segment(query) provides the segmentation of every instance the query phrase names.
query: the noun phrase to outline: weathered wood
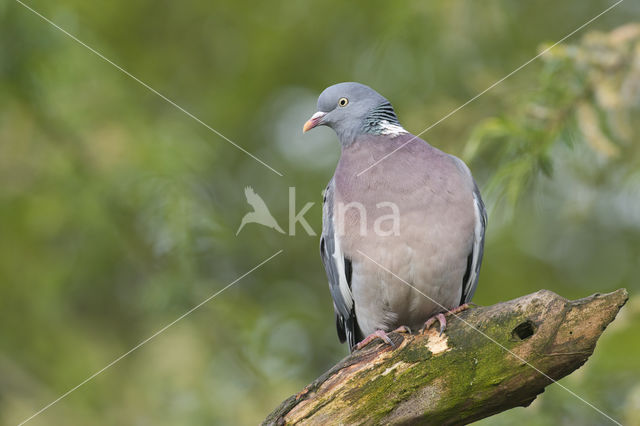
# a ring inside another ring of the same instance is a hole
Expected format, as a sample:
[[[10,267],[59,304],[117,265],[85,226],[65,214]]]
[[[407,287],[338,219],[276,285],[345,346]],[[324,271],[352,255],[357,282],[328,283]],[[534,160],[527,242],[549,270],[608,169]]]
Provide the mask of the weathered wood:
[[[491,306],[472,308],[448,319],[448,328],[441,337],[434,329],[423,335],[390,334],[397,347],[393,349],[377,340],[347,357],[299,393],[287,399],[267,417],[264,424],[458,424],[465,424],[519,406],[527,406],[550,384],[579,368],[593,352],[597,339],[629,298],[625,289],[603,295],[597,294],[571,302],[550,291],[544,290],[510,301]]]

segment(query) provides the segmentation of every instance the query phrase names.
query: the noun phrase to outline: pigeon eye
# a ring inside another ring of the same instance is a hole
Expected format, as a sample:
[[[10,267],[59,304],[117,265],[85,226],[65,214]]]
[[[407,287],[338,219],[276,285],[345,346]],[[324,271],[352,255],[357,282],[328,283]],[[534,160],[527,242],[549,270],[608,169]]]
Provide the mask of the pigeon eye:
[[[343,97],[339,99],[338,104],[338,105],[342,107],[346,106],[349,102],[349,100],[347,98]]]

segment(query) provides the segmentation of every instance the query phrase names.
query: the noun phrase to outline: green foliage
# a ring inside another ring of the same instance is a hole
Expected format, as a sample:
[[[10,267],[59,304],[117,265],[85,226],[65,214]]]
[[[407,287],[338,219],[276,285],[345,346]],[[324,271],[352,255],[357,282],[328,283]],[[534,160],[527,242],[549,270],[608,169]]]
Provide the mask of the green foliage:
[[[637,120],[640,103],[640,24],[627,24],[610,33],[592,32],[587,34],[579,44],[566,44],[555,47],[548,45],[541,46],[542,69],[538,78],[538,88],[503,114],[489,118],[475,128],[464,151],[465,160],[473,160],[479,156],[496,170],[486,186],[487,195],[499,201],[504,199],[512,209],[523,192],[529,190],[539,174],[551,178],[554,166],[555,145],[585,142],[605,162],[614,161],[622,156],[630,156],[636,161],[638,149],[632,144],[634,135],[638,134]]]

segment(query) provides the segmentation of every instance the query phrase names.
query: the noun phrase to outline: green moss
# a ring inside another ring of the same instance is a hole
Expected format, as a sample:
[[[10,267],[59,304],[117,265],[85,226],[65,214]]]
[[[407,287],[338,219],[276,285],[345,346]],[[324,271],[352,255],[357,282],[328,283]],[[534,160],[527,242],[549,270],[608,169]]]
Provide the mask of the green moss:
[[[389,398],[389,394],[396,381],[396,376],[395,371],[383,376],[380,371],[373,373],[370,371],[353,380],[359,379],[363,381],[362,385],[354,388],[346,395],[346,399],[350,402],[358,405],[349,418],[349,422],[356,422],[365,418],[373,420],[380,420],[394,408],[397,404],[393,399]],[[408,395],[412,394],[411,389],[407,388],[405,393]],[[373,379],[370,378],[372,374],[379,374]]]
[[[433,357],[433,355],[427,347],[423,345],[412,345],[402,349],[402,353],[398,357],[399,360],[409,363],[416,363],[425,361]]]
[[[451,349],[446,356],[434,356],[425,345],[413,345],[403,348],[394,358],[393,363],[400,361],[413,365],[401,373],[393,370],[383,377],[382,373],[392,364],[385,363],[374,370],[367,371],[355,378],[356,382],[361,381],[363,385],[357,386],[347,396],[347,400],[356,406],[349,418],[350,422],[365,419],[373,422],[380,421],[402,402],[414,396],[416,391],[429,385],[439,378],[443,378],[446,383],[439,405],[442,419],[450,418],[457,413],[476,410],[472,396],[474,387],[480,389],[500,385],[512,375],[513,371],[503,369],[505,357],[510,357],[506,351],[497,345],[487,343],[487,337],[466,327],[456,327],[448,337],[448,344]],[[524,313],[508,313],[498,320],[479,324],[477,328],[509,350],[518,346],[522,342],[512,339],[511,333],[513,329],[527,319]],[[431,412],[429,421],[438,423]],[[465,347],[464,351],[456,348]]]
[[[314,405],[313,407],[306,415],[302,420],[303,420],[307,419],[311,417],[331,401],[329,398],[326,398]]]

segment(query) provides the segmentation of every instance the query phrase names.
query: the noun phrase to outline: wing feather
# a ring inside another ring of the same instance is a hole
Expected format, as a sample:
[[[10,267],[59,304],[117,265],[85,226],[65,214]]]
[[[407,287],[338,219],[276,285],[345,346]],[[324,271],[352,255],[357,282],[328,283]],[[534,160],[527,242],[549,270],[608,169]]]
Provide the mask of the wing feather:
[[[473,197],[475,210],[475,218],[476,222],[474,230],[474,239],[471,253],[469,254],[467,270],[463,284],[463,288],[460,305],[470,302],[475,292],[478,283],[480,267],[482,262],[484,248],[485,234],[487,223],[487,215],[484,203],[481,196],[478,188],[474,181],[474,186]]]
[[[320,241],[320,252],[328,279],[330,292],[333,300],[337,331],[340,342],[347,341],[351,351],[357,342],[358,336],[358,331],[355,313],[355,309],[351,291],[351,276],[352,268],[350,259],[346,258],[341,250],[339,240],[335,234],[333,219],[333,180],[331,180],[325,191],[323,202],[323,229]]]

